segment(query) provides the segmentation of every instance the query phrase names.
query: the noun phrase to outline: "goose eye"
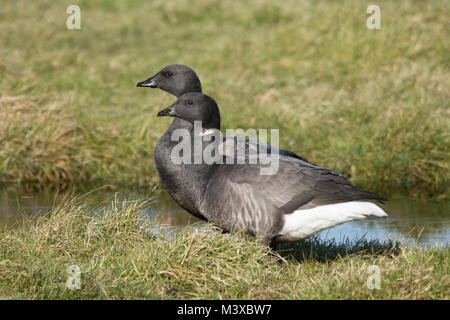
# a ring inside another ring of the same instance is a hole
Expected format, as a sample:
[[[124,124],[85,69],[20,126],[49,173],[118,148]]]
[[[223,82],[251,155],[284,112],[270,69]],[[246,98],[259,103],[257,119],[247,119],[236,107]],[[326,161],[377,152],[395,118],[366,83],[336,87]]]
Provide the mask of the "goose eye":
[[[189,99],[186,103],[189,105],[192,105],[194,103],[190,100]]]
[[[167,75],[170,77],[173,76],[173,73],[169,71],[168,73],[167,71]]]

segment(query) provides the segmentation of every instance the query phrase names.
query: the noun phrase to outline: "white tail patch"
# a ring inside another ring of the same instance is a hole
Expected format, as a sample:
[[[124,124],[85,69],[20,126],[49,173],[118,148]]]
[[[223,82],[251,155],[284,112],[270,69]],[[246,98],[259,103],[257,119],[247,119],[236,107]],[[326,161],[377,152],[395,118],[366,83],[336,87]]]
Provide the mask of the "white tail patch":
[[[284,226],[278,235],[284,236],[292,240],[298,240],[307,238],[325,229],[336,226],[340,224],[355,220],[368,219],[375,219],[386,218],[388,215],[379,207],[371,202],[355,201],[346,202],[319,206],[309,209],[300,209],[290,214],[284,215]]]

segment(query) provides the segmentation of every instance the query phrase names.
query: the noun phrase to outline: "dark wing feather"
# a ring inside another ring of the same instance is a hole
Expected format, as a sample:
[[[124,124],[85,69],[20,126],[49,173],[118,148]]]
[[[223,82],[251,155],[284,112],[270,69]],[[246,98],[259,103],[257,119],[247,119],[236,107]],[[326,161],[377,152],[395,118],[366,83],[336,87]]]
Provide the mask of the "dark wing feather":
[[[274,148],[268,144],[248,139],[244,139],[240,137],[233,137],[224,136],[222,139],[223,143],[219,151],[225,156],[234,158],[239,157],[240,153],[238,152],[243,152],[243,155],[246,157],[250,155],[263,154],[276,154],[278,153],[281,158],[284,158],[301,161],[306,163],[310,163],[306,159],[298,155],[293,152],[281,149]]]
[[[290,213],[300,208],[308,208],[328,204],[359,200],[360,201],[367,201],[374,200],[382,202],[388,199],[374,193],[358,189],[344,176],[330,169],[316,166],[296,160],[288,160],[281,158],[279,161],[279,169],[277,173],[273,175],[261,175],[260,171],[262,164],[252,165],[248,164],[242,165],[224,165],[219,168],[217,172],[222,178],[229,179],[231,183],[240,184],[247,184],[263,199],[270,202],[284,213]]]
[[[253,235],[275,236],[282,226],[282,221],[279,209],[271,202],[266,200],[262,194],[255,191],[254,186],[246,182],[239,183],[234,181],[228,174],[230,173],[253,174],[252,168],[250,168],[245,165],[222,165],[218,169],[208,184],[201,206],[201,211],[207,213],[208,220],[216,224],[229,231],[243,231]]]

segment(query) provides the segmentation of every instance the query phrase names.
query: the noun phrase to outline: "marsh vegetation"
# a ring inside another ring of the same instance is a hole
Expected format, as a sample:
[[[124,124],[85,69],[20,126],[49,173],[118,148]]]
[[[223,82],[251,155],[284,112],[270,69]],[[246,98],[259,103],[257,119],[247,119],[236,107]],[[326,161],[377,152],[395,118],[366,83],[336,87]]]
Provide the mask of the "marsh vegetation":
[[[156,120],[156,113],[176,99],[158,90],[135,88],[136,83],[172,63],[183,63],[197,70],[205,93],[214,97],[222,110],[223,128],[279,128],[281,148],[291,150],[317,164],[342,172],[358,187],[386,195],[401,194],[406,197],[439,200],[448,199],[449,171],[450,94],[448,1],[380,1],[382,30],[366,29],[366,3],[349,1],[237,1],[106,1],[78,0],[82,18],[81,31],[65,28],[67,2],[18,0],[2,3],[0,23],[0,184],[28,184],[32,189],[57,188],[60,184],[96,186],[106,184],[152,188],[158,183],[152,160],[154,146],[170,121]],[[271,254],[252,239],[236,235],[231,238],[206,226],[204,231],[190,228],[167,241],[152,219],[143,219],[139,212],[153,204],[143,199],[110,200],[109,205],[94,209],[81,198],[56,205],[49,214],[24,219],[19,226],[0,230],[0,298],[51,299],[215,298],[226,299],[449,299],[449,246],[406,247],[394,242],[365,241],[337,243],[313,238]],[[382,272],[381,289],[372,291],[366,286],[368,266],[377,264]],[[82,290],[67,289],[67,266],[80,266]]]

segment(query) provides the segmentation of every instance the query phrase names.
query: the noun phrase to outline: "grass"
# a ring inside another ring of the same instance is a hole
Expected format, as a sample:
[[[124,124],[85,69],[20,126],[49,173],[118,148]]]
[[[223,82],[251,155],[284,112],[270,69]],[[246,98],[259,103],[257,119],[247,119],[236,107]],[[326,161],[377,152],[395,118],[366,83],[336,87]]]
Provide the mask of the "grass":
[[[256,241],[236,234],[231,237],[218,232],[208,225],[201,230],[189,228],[168,238],[149,218],[143,218],[140,211],[150,205],[149,200],[132,199],[122,200],[116,198],[94,210],[81,198],[67,201],[39,219],[25,219],[19,228],[8,228],[0,232],[0,296],[9,299],[231,299],[449,299],[450,252],[448,247],[418,248],[407,249],[396,243],[383,243],[362,241],[338,245],[332,242],[322,242],[315,238],[292,245],[280,247],[278,252],[270,252]],[[67,268],[76,264],[81,270],[81,289],[69,290],[66,285],[68,277]],[[369,289],[366,284],[370,276],[368,267],[373,265],[378,266],[380,271],[380,289]]]
[[[157,111],[175,99],[157,90],[135,88],[135,84],[171,63],[183,63],[193,67],[201,78],[205,92],[216,98],[221,108],[224,128],[276,128],[280,130],[280,146],[292,150],[318,164],[336,169],[349,177],[357,186],[386,194],[393,192],[408,193],[411,197],[448,198],[449,172],[449,111],[450,91],[448,14],[450,7],[449,1],[380,1],[382,30],[369,30],[365,27],[367,2],[291,0],[275,3],[268,0],[232,2],[220,1],[153,1],[135,0],[58,2],[47,0],[33,2],[20,0],[2,4],[0,18],[0,132],[0,182],[30,183],[36,187],[62,183],[91,184],[96,181],[145,186],[157,182],[152,159],[153,147],[169,122],[155,117]],[[81,30],[68,30],[65,26],[68,4],[78,4],[81,9]]]
[[[98,182],[148,187],[158,182],[153,166],[153,148],[170,121],[156,118],[156,113],[175,99],[162,91],[138,88],[134,85],[170,63],[184,63],[194,68],[202,80],[204,91],[218,100],[223,119],[223,128],[275,128],[280,130],[280,147],[292,150],[318,164],[343,172],[359,187],[389,195],[399,193],[415,197],[448,199],[449,171],[450,93],[448,1],[379,1],[382,31],[366,29],[366,2],[290,0],[275,3],[267,0],[233,2],[206,0],[151,1],[139,0],[75,0],[68,2],[16,0],[1,4],[0,22],[0,183],[26,183],[37,188],[67,184],[91,187]],[[0,230],[0,298],[13,299],[449,299],[449,247],[407,248],[395,242],[364,241],[338,243],[313,239],[280,246],[276,252],[269,252],[254,239],[223,235],[208,225],[202,230],[188,229],[169,238],[153,221],[138,214],[151,203],[137,199],[117,200],[95,209],[82,198],[62,204],[40,218],[22,220],[20,227]],[[79,4],[82,17],[81,30],[68,30],[65,26],[67,5]],[[67,289],[67,268],[74,264],[81,268],[81,290]],[[381,289],[370,290],[366,285],[371,264],[381,268]]]

